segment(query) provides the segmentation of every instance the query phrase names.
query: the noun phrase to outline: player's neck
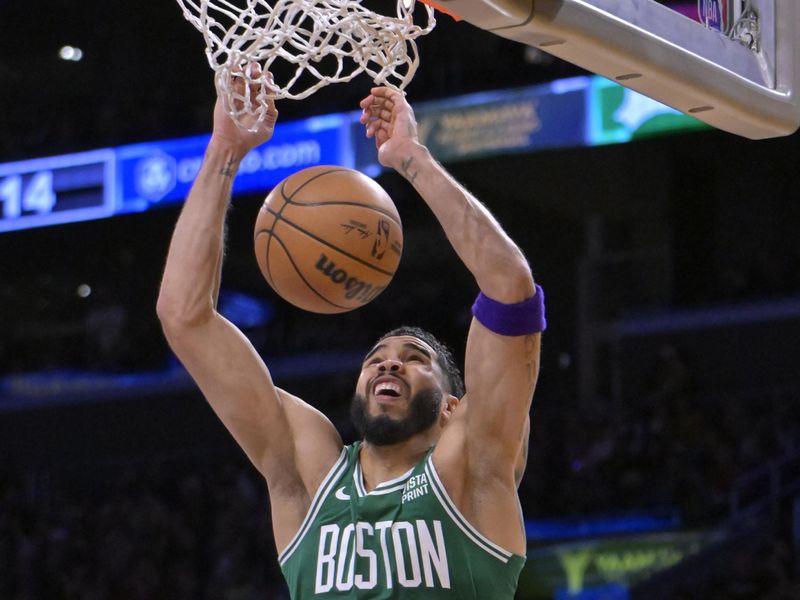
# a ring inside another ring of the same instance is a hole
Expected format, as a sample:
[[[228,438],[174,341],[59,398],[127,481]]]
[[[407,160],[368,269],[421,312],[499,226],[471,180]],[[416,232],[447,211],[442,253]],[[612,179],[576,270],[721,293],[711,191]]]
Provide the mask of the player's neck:
[[[366,441],[362,441],[359,458],[366,488],[369,492],[380,484],[398,477],[407,472],[418,463],[436,442],[430,435],[417,435],[410,439],[397,444],[382,446],[377,446]]]

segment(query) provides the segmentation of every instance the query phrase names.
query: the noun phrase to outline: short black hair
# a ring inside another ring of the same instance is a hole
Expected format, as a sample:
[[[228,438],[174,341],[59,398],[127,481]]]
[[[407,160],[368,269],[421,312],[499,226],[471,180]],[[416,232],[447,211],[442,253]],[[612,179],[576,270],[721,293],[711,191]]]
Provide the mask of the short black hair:
[[[389,337],[406,336],[416,337],[430,346],[436,354],[436,358],[445,375],[449,389],[448,392],[460,399],[464,396],[465,390],[463,381],[460,370],[454,358],[452,350],[444,343],[431,333],[417,326],[408,326],[404,325],[394,329],[381,336],[376,344]]]

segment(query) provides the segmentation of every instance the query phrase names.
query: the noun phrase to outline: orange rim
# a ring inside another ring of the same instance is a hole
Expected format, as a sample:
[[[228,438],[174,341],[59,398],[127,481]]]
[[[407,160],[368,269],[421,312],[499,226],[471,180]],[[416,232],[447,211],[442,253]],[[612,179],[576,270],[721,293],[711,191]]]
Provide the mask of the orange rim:
[[[448,15],[457,21],[462,19],[459,16],[450,10],[444,7],[439,3],[432,0],[419,0],[422,2],[432,7],[438,11],[444,13]]]

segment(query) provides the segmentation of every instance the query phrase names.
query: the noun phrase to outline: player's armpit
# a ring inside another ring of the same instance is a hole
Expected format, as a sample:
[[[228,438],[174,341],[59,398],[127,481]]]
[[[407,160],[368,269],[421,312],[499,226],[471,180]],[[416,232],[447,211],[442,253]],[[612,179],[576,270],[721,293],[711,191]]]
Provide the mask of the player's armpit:
[[[521,434],[521,448],[514,467],[514,478],[517,488],[519,488],[526,469],[528,456],[530,429],[530,416],[528,415],[525,420],[525,425]]]
[[[502,336],[488,329],[474,319],[468,337],[465,365],[466,394],[446,427],[432,456],[446,490],[467,521],[491,541],[508,550],[520,554],[525,553],[525,534],[518,522],[507,517],[519,511],[517,488],[523,470],[528,428],[528,413],[538,373],[540,333],[523,336]]]

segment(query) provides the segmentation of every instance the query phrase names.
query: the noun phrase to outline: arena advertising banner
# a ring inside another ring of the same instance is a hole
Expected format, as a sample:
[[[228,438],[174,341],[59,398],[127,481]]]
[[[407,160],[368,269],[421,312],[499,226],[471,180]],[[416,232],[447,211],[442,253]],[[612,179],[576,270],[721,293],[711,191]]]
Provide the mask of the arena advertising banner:
[[[710,130],[711,126],[688,115],[602,77],[591,77],[588,112],[589,120],[587,135],[588,145],[600,145],[616,143],[623,143],[654,136],[683,131]]]
[[[558,599],[585,600],[591,598],[622,599],[627,598],[627,588],[657,572],[674,566],[686,558],[697,553],[710,544],[722,540],[722,533],[710,531],[674,531],[663,533],[651,533],[629,536],[617,536],[541,546],[532,546],[528,551],[526,565],[521,575],[519,589],[522,597],[532,599]]]
[[[415,105],[421,139],[442,162],[476,159],[501,154],[532,152],[545,149],[621,143],[647,136],[709,128],[707,125],[608,80],[594,76],[582,76],[522,88],[478,93]],[[200,168],[209,135],[150,142],[86,152],[0,164],[0,232],[109,217],[118,214],[142,211],[183,201]],[[331,114],[277,125],[272,140],[247,155],[234,182],[233,194],[265,193],[286,176],[306,167],[329,164],[355,168],[373,177],[381,173],[373,140],[367,139],[359,120],[360,112]]]
[[[272,140],[250,152],[243,160],[234,183],[233,194],[266,191],[295,171],[316,165],[331,164],[352,167],[353,162],[348,135],[346,114],[336,114],[277,125]],[[125,146],[117,149],[117,176],[116,195],[117,213],[146,210],[156,204],[182,201],[186,196],[200,168],[209,136],[195,137]]]
[[[590,77],[577,77],[526,88],[499,92],[474,94],[455,99],[421,105],[417,113],[420,139],[440,161],[451,161],[549,148],[581,146],[585,143],[586,96]]]

